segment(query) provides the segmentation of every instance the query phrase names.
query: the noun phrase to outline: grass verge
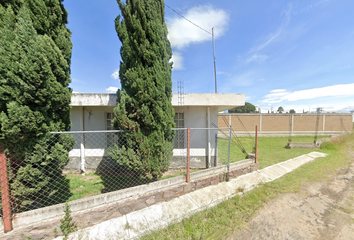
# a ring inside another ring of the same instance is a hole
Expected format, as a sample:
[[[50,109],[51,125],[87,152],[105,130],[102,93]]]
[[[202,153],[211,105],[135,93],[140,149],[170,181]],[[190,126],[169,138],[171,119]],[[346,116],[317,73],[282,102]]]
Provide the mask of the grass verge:
[[[289,137],[259,137],[258,140],[258,152],[259,156],[260,168],[264,168],[271,165],[314,151],[313,149],[295,149],[297,148],[290,149],[286,149],[285,146],[287,145]],[[219,163],[223,164],[227,164],[228,158],[228,140],[218,139],[218,159]],[[230,163],[235,162],[246,159],[246,156],[235,143],[237,140],[233,140],[231,145],[230,158]],[[253,151],[254,143],[254,139],[247,137],[240,137],[239,141],[248,153]],[[292,136],[292,142],[310,143],[314,141],[314,136]],[[329,136],[318,136],[318,139],[325,138]]]
[[[268,202],[281,194],[288,193],[295,193],[299,191],[304,183],[315,181],[323,181],[327,179],[329,174],[334,174],[338,168],[345,167],[352,161],[347,154],[349,150],[354,148],[354,135],[350,135],[340,138],[332,143],[336,148],[323,149],[320,151],[330,154],[325,158],[320,158],[303,166],[275,181],[262,185],[240,197],[233,198],[207,210],[194,214],[189,218],[177,223],[171,225],[167,228],[158,231],[154,231],[141,238],[146,240],[151,239],[223,239],[240,229],[251,219],[254,214]]]

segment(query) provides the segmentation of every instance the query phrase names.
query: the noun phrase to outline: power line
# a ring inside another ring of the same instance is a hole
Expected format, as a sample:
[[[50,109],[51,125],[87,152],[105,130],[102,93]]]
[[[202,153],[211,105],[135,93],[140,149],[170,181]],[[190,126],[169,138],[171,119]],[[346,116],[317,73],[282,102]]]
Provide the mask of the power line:
[[[190,20],[185,17],[181,14],[177,12],[177,11],[170,7],[166,4],[164,5],[180,16],[189,22],[202,30],[211,35],[213,34],[208,31],[204,29]]]
[[[178,12],[172,8],[165,4],[166,7],[170,9],[178,15],[190,23],[202,30],[211,35],[212,35],[213,51],[214,66],[215,82],[215,93],[217,93],[217,80],[216,67],[215,52],[214,35],[214,28],[212,28],[212,32],[210,32],[201,27],[195,23],[188,19]]]

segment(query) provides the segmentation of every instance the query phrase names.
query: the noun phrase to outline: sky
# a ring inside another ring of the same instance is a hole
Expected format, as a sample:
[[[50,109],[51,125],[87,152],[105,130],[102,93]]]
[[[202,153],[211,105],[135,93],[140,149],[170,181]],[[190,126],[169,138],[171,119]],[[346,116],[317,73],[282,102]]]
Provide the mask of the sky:
[[[354,110],[354,19],[353,14],[354,0],[309,0],[305,1],[263,0],[242,1],[238,0],[225,0],[221,1],[211,0],[165,0],[165,18],[169,32],[168,36],[172,46],[173,56],[173,68],[172,75],[173,93],[215,93],[215,85],[213,48],[211,31],[214,30],[217,89],[217,93],[244,93],[246,100],[260,108],[262,112],[275,111],[281,106],[287,111],[293,109],[298,113],[310,111],[314,112],[319,107],[328,112],[340,112],[347,113]],[[87,93],[104,93],[115,92],[120,86],[118,72],[121,59],[120,54],[121,43],[115,31],[114,20],[121,13],[116,0],[65,0],[64,5],[70,15],[68,27],[72,32],[73,47],[71,71],[72,81],[70,85],[74,92]],[[183,83],[183,89],[178,88],[178,82]]]

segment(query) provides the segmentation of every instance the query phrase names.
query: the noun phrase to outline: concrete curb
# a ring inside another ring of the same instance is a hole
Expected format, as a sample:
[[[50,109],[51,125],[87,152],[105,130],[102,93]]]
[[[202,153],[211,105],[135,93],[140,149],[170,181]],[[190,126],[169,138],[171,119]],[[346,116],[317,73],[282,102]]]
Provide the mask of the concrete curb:
[[[187,194],[169,201],[160,203],[126,215],[107,221],[101,223],[91,227],[83,229],[70,235],[69,239],[93,239],[135,239],[149,231],[165,227],[174,222],[177,222],[195,213],[216,205],[239,194],[241,190],[244,192],[249,191],[254,188],[259,184],[273,181],[303,165],[317,158],[327,156],[327,154],[317,152],[313,152],[308,154],[273,165],[266,168],[243,175],[228,182],[223,182]],[[64,237],[59,237],[55,240],[60,240]]]

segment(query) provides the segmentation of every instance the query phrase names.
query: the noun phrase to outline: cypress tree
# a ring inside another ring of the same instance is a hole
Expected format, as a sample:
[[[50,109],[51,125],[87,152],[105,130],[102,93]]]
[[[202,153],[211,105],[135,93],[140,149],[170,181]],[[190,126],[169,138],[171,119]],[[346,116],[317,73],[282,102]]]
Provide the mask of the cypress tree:
[[[62,170],[68,161],[68,151],[72,148],[74,141],[72,137],[63,135],[54,136],[48,133],[52,131],[64,131],[70,129],[70,106],[71,90],[68,86],[70,82],[70,62],[72,45],[70,39],[71,32],[66,28],[67,14],[60,0],[45,1],[41,0],[31,0],[27,1],[15,0],[2,0],[0,6],[0,112],[0,142],[7,150],[7,154],[10,160],[9,164],[10,190],[14,211],[22,211],[64,201],[69,197],[68,183],[62,178]]]
[[[115,20],[115,27],[122,46],[120,51],[122,60],[120,64],[119,74],[121,82],[121,88],[117,94],[117,105],[114,111],[115,117],[113,123],[115,129],[131,130],[120,138],[119,144],[110,150],[111,157],[126,168],[139,174],[142,179],[155,180],[162,176],[163,172],[167,171],[173,154],[173,141],[174,134],[171,130],[174,125],[174,110],[171,103],[172,93],[171,70],[173,64],[169,62],[172,56],[171,46],[167,36],[168,32],[164,17],[164,0],[128,0],[124,3],[117,0],[121,13]]]

